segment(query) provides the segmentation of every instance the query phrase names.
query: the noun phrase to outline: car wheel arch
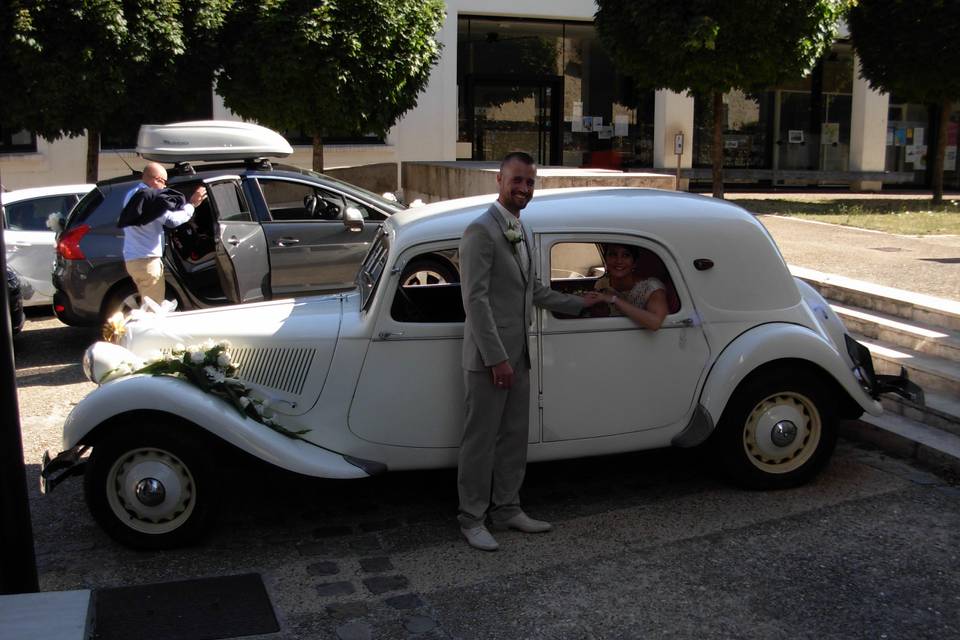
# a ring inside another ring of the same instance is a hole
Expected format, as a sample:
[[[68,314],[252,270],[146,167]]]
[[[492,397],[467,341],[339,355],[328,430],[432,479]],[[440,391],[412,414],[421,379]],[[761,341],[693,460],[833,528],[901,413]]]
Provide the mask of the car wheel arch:
[[[770,323],[751,328],[729,343],[716,359],[708,372],[700,393],[700,402],[715,424],[719,422],[725,408],[740,386],[750,377],[780,367],[796,367],[814,375],[836,399],[839,415],[846,417],[857,417],[865,411],[873,413],[879,411],[879,404],[862,389],[841,358],[825,340],[806,327],[783,323]]]

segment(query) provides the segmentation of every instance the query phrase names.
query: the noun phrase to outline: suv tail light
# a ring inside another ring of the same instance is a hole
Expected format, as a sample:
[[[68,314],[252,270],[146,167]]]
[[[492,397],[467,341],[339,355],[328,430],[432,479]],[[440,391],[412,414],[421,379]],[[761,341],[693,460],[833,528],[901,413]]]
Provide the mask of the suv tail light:
[[[67,260],[81,260],[86,258],[79,246],[80,241],[90,230],[90,226],[86,224],[82,224],[61,234],[57,244],[57,251],[60,256]]]

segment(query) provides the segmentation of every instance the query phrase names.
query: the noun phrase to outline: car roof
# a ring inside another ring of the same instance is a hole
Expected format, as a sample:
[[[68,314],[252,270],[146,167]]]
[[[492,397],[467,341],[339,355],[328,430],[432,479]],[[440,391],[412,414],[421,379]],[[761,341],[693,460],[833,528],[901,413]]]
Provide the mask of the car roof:
[[[84,195],[96,186],[93,184],[70,184],[68,185],[57,185],[41,187],[26,188],[4,192],[1,196],[3,204],[7,205],[26,200],[43,197],[75,194]]]
[[[799,294],[780,252],[769,233],[753,215],[736,205],[712,197],[654,189],[601,187],[539,190],[520,216],[527,227],[537,233],[574,233],[634,235],[658,243],[677,263],[687,277],[698,301],[718,309],[781,309],[798,303]],[[394,233],[393,254],[423,243],[460,238],[467,225],[490,207],[497,194],[445,201],[407,210],[392,217],[384,224]],[[696,259],[711,259],[719,268],[699,271],[692,266]]]

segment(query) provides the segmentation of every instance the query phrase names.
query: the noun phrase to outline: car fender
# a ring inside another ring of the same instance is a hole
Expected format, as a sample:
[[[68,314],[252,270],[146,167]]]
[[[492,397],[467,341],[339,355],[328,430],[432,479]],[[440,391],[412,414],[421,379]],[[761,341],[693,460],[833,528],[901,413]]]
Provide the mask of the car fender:
[[[880,403],[872,398],[860,385],[843,358],[827,340],[808,328],[796,324],[772,323],[755,327],[742,334],[730,343],[718,357],[709,373],[701,394],[700,402],[713,419],[714,424],[718,423],[725,407],[739,384],[752,372],[766,363],[787,359],[810,362],[827,372],[865,412],[878,416],[883,412]]]
[[[186,381],[167,376],[134,375],[106,383],[89,394],[73,408],[66,420],[63,431],[63,445],[66,450],[78,445],[98,426],[124,413],[150,411],[175,416],[195,424],[225,441],[273,465],[294,472],[316,477],[343,479],[369,477],[369,473],[343,456],[303,440],[287,437],[252,419],[246,417],[225,401],[201,390]],[[123,428],[136,428],[135,423]]]

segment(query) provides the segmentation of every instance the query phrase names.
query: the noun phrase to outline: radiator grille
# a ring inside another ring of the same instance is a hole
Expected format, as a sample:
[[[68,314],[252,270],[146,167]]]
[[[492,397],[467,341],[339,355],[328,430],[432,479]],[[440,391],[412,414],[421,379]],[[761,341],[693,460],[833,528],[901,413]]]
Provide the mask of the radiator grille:
[[[239,372],[239,377],[245,381],[297,395],[301,393],[315,354],[315,349],[307,348],[232,348],[231,354]]]

